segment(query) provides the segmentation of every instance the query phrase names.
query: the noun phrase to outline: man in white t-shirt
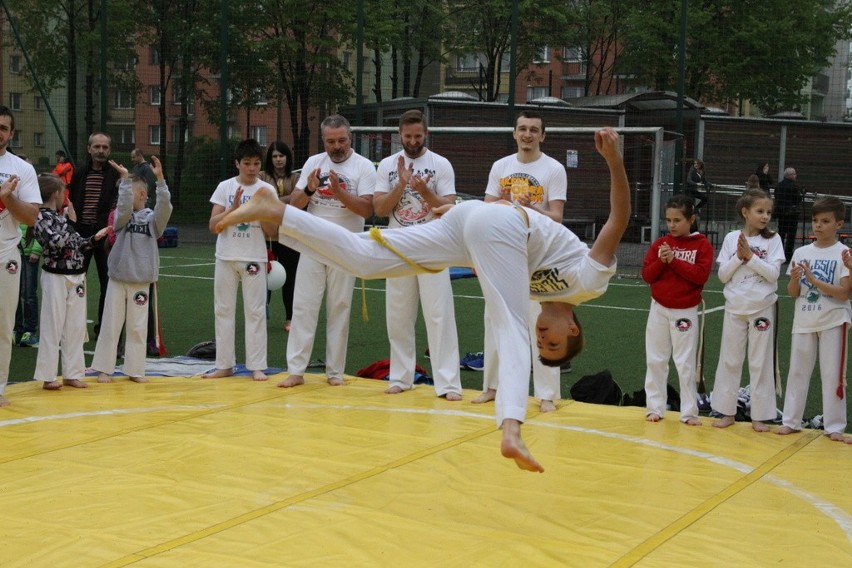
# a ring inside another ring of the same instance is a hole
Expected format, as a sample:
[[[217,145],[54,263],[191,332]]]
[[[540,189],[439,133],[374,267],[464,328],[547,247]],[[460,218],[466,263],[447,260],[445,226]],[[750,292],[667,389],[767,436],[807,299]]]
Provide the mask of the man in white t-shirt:
[[[21,260],[18,244],[20,240],[19,227],[21,223],[31,226],[35,223],[42,202],[35,171],[32,165],[7,150],[7,146],[14,136],[14,118],[9,108],[5,106],[0,106],[0,295],[3,299],[0,303],[0,408],[9,405],[9,401],[5,396],[5,390],[8,382],[15,314],[19,297]]]
[[[419,297],[425,322],[434,386],[437,395],[452,401],[462,400],[462,393],[460,376],[458,343],[452,289],[448,269],[434,274],[428,273],[386,280],[386,319],[390,348],[390,370],[388,394],[396,394],[413,388],[416,360],[415,325]],[[423,112],[409,109],[399,117],[399,131],[403,149],[381,161],[377,169],[377,180],[373,201],[376,214],[382,217],[389,216],[389,228],[410,227],[432,221],[432,209],[455,202],[455,179],[453,167],[447,159],[429,150],[425,145],[428,130]]]
[[[542,115],[531,111],[521,111],[516,118],[513,136],[517,144],[518,152],[496,161],[491,168],[484,198],[486,202],[504,200],[533,209],[561,224],[567,192],[567,177],[564,165],[541,151],[541,144],[545,138],[545,124]],[[543,365],[537,358],[533,356],[533,372],[534,396],[540,399],[540,411],[547,412],[557,410],[554,401],[560,399],[560,368]],[[495,371],[497,367],[491,366],[484,376],[482,393],[472,400],[475,404],[495,400],[498,381]],[[484,354],[485,359],[496,356],[493,335],[494,327],[486,320],[485,327],[486,332]],[[530,301],[531,350],[535,351],[535,322],[541,309],[537,302]]]
[[[325,152],[308,157],[289,202],[297,208],[308,206],[308,212],[354,232],[364,230],[365,221],[373,212],[372,197],[375,185],[375,168],[371,161],[355,152],[351,146],[352,137],[350,124],[344,116],[332,115],[323,120],[320,126]],[[335,386],[342,385],[348,342],[350,313],[355,279],[353,275],[314,257],[300,258],[294,292],[293,315],[287,346],[287,366],[289,377],[277,384],[285,388],[301,385],[312,353],[323,295],[326,301],[326,344],[325,371],[328,384]],[[330,183],[333,177],[338,183]]]
[[[603,295],[616,268],[615,252],[631,218],[630,191],[620,149],[620,137],[613,128],[605,128],[595,133],[596,150],[606,161],[610,177],[610,213],[591,249],[563,225],[531,209],[505,202],[468,201],[456,206],[445,205],[434,212],[443,215],[441,220],[403,229],[372,230],[358,235],[280,202],[274,192],[259,190],[249,202],[232,212],[216,226],[216,231],[234,223],[256,220],[280,222],[279,238],[285,245],[363,278],[388,278],[441,270],[451,266],[475,267],[483,290],[487,315],[495,327],[498,358],[485,359],[485,366],[497,365],[501,384],[496,396],[496,421],[502,430],[501,453],[526,471],[543,472],[545,468],[533,457],[521,438],[521,426],[526,416],[531,358],[528,320],[529,298],[542,303],[535,330],[538,355],[546,365],[558,366],[583,350],[583,332],[573,312],[577,305]],[[334,172],[329,176],[333,186],[340,182]]]

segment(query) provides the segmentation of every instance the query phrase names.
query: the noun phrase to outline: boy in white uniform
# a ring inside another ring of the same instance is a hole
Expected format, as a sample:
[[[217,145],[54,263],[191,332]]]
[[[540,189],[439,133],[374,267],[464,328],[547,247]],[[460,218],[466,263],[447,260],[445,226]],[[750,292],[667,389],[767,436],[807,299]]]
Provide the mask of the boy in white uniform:
[[[372,199],[376,174],[372,162],[355,152],[351,146],[352,135],[349,121],[340,115],[332,115],[323,120],[320,126],[325,152],[309,157],[303,166],[301,174],[289,202],[297,208],[308,206],[308,212],[354,232],[362,231],[366,220],[373,212]],[[355,277],[314,257],[300,258],[294,294],[293,316],[287,346],[287,360],[288,378],[278,383],[279,387],[285,388],[301,385],[312,353],[323,294],[326,298],[326,378],[329,385],[342,386],[349,333],[350,314]],[[334,186],[328,182],[333,173],[340,183]]]
[[[567,177],[564,165],[542,152],[540,146],[545,138],[545,125],[542,115],[529,111],[522,111],[516,118],[513,136],[517,144],[518,152],[495,162],[491,169],[484,198],[486,202],[505,200],[533,209],[561,224],[567,193]],[[540,411],[549,412],[556,410],[554,401],[561,399],[560,384],[560,368],[543,365],[537,358],[533,356],[533,374],[534,396],[540,399]],[[478,403],[494,400],[499,381],[493,372],[497,368],[492,366],[484,373],[483,392],[472,401]],[[535,350],[535,322],[541,309],[537,302],[531,301],[529,318],[531,343],[531,350]],[[490,333],[497,330],[486,320],[484,354],[486,361],[489,356],[494,356],[494,340]]]
[[[242,223],[230,226],[226,231],[219,231],[216,246],[214,280],[214,304],[216,348],[216,368],[202,378],[218,378],[232,376],[235,363],[235,317],[237,289],[241,284],[244,305],[246,368],[251,371],[253,380],[266,381],[267,355],[266,304],[267,288],[266,276],[267,256],[264,234],[275,235],[278,229],[274,224]],[[247,139],[237,144],[234,157],[238,175],[220,183],[209,200],[213,204],[209,225],[211,231],[228,212],[235,209],[261,188],[274,191],[273,186],[258,179],[262,163],[263,149],[254,139]]]
[[[543,306],[536,325],[537,346],[543,363],[558,366],[581,351],[584,337],[573,313],[575,306],[604,294],[616,267],[615,251],[630,220],[631,208],[629,186],[619,147],[619,134],[609,127],[595,133],[596,149],[607,161],[610,177],[610,215],[590,250],[570,230],[533,210],[503,202],[488,204],[474,200],[441,209],[453,207],[438,221],[404,229],[390,229],[356,235],[281,203],[272,192],[259,192],[254,199],[222,220],[217,229],[231,223],[259,219],[267,222],[280,218],[280,240],[304,254],[319,257],[364,278],[395,277],[440,270],[450,266],[475,267],[482,287],[489,318],[500,334],[495,334],[498,356],[484,362],[488,365],[498,365],[502,383],[496,397],[497,423],[502,429],[501,453],[527,471],[544,472],[544,468],[534,459],[521,438],[520,427],[526,414],[531,356],[529,347],[528,306],[530,297]],[[338,184],[337,176],[331,173],[331,184]]]
[[[14,137],[14,118],[8,107],[0,105],[0,295],[4,299],[0,303],[0,408],[9,405],[9,401],[4,395],[8,380],[15,315],[19,297],[21,257],[17,246],[20,239],[19,225],[23,223],[29,226],[35,225],[41,199],[35,171],[32,165],[7,150],[8,143]]]
[[[800,431],[810,379],[818,353],[820,369],[824,430],[831,440],[843,441],[847,422],[845,387],[848,325],[852,320],[849,299],[849,270],[843,261],[849,256],[849,249],[837,240],[836,233],[843,225],[845,217],[845,205],[835,196],[825,196],[815,200],[812,210],[812,226],[816,241],[795,250],[788,271],[790,278],[788,292],[795,302],[790,361],[783,412],[783,426],[776,431],[782,435]]]
[[[126,325],[127,332],[123,372],[135,383],[146,383],[145,363],[151,284],[158,280],[160,261],[157,239],[163,234],[173,209],[160,162],[156,156],[152,156],[149,171],[156,181],[156,202],[153,210],[146,207],[148,196],[148,183],[146,179],[130,175],[127,169],[110,159],[109,164],[121,174],[114,226],[116,239],[108,258],[109,280],[100,332],[91,366],[99,372],[97,380],[101,383],[110,383],[115,369],[117,347],[122,326]]]
[[[386,318],[390,349],[390,372],[388,394],[396,394],[413,388],[416,359],[415,331],[418,297],[422,306],[427,335],[434,386],[437,395],[452,401],[461,400],[462,394],[460,375],[458,342],[452,289],[448,269],[434,274],[420,274],[386,280]],[[423,112],[409,109],[400,116],[399,125],[400,136],[404,149],[382,160],[377,168],[377,180],[373,201],[376,215],[389,216],[389,228],[403,228],[431,221],[433,208],[455,203],[455,178],[452,166],[447,159],[431,151],[424,145],[427,129]]]

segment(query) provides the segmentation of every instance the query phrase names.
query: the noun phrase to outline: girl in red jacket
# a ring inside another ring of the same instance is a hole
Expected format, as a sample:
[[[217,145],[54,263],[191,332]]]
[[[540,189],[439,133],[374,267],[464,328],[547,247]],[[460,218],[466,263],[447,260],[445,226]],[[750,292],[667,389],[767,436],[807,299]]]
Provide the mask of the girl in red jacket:
[[[646,420],[656,422],[663,418],[666,408],[669,359],[673,360],[679,376],[681,395],[681,421],[689,425],[700,425],[697,402],[697,356],[699,339],[698,308],[702,301],[702,291],[712,269],[714,250],[707,237],[695,230],[696,217],[694,201],[686,195],[676,195],[666,204],[665,218],[669,233],[653,242],[645,257],[642,272],[643,279],[650,284],[652,300],[646,328],[646,359],[647,367],[645,383],[646,403]]]

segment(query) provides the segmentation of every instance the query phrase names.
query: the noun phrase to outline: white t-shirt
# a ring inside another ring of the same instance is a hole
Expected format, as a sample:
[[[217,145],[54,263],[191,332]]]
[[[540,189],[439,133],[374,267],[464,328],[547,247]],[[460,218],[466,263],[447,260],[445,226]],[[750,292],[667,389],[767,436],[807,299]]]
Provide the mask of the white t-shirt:
[[[745,265],[737,256],[737,244],[741,230],[736,230],[727,234],[717,257],[719,279],[724,283],[723,293],[726,300],[725,309],[732,314],[743,315],[753,314],[770,306],[777,301],[777,280],[780,273],[780,268],[785,259],[782,240],[777,233],[768,239],[758,234],[747,238],[750,250],[754,253],[752,259]]]
[[[345,227],[354,232],[363,231],[365,219],[346,208],[344,204],[334,196],[330,188],[328,177],[330,171],[334,171],[339,176],[341,189],[358,196],[373,195],[377,175],[373,162],[353,151],[347,159],[340,163],[333,162],[326,152],[308,157],[302,168],[300,177],[296,184],[297,188],[303,190],[307,188],[309,175],[316,169],[320,170],[320,183],[316,192],[310,199],[308,211],[315,215]]]
[[[217,259],[229,261],[250,261],[267,262],[266,243],[260,222],[255,221],[248,223],[243,223],[229,226],[218,235],[215,255]],[[231,207],[237,190],[241,186],[236,177],[220,182],[209,201],[215,205],[220,205],[227,209]],[[259,188],[265,187],[274,193],[276,188],[265,182],[258,180],[253,185],[243,186],[242,203],[246,203]]]
[[[604,266],[589,257],[590,248],[572,232],[559,223],[542,214],[525,208],[528,212],[530,226],[528,242],[528,264],[530,271],[530,298],[538,302],[553,301],[569,303],[577,305],[598,297],[606,291],[609,281],[616,271],[616,261],[609,266]]]
[[[564,166],[556,160],[544,154],[532,163],[522,163],[517,158],[517,153],[495,161],[491,168],[485,193],[501,199],[503,188],[510,188],[512,201],[517,203],[519,198],[524,195],[529,195],[531,204],[546,208],[548,203],[557,200],[566,200],[567,192],[567,176]]]
[[[13,194],[20,202],[42,204],[35,168],[29,163],[6,150],[0,157],[0,183],[4,183],[13,175],[19,176],[19,180]],[[21,221],[13,217],[10,212],[0,200],[0,255],[4,254],[17,247],[21,235],[19,229]]]
[[[389,193],[397,183],[398,177],[397,161],[401,154],[405,160],[405,169],[413,163],[413,175],[423,178],[431,176],[427,188],[440,197],[455,194],[455,177],[453,167],[447,159],[427,149],[425,153],[413,160],[401,151],[382,160],[377,168],[376,192]],[[418,192],[411,189],[410,185],[406,185],[401,197],[395,206],[389,218],[389,227],[394,228],[414,225],[426,222],[432,219],[432,211],[430,206]]]
[[[825,295],[815,286],[811,286],[803,276],[800,282],[800,293],[796,298],[792,333],[806,333],[819,332],[852,322],[852,311],[849,300],[841,300]],[[787,274],[791,273],[793,263],[807,262],[816,278],[821,281],[839,286],[842,278],[849,277],[849,271],[843,263],[841,253],[848,247],[838,242],[831,246],[823,248],[810,244],[795,250]]]

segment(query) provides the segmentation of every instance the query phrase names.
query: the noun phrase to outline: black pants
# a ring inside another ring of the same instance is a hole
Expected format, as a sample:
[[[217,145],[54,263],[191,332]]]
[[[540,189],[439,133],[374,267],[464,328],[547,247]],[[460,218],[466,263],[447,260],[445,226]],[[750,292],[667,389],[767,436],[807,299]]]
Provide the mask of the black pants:
[[[778,231],[783,243],[786,262],[790,262],[795,246],[795,242],[798,225],[799,217],[798,213],[793,212],[791,213],[785,213],[777,216],[778,227]]]
[[[100,294],[99,298],[97,320],[94,326],[94,332],[97,337],[99,331],[103,312],[108,281],[108,265],[107,263],[108,253],[105,247],[105,243],[106,239],[101,239],[95,243],[93,248],[86,252],[84,256],[84,268],[87,274],[92,258],[94,257],[97,271],[100,288]],[[77,225],[76,229],[81,236],[87,238],[93,235],[102,228],[95,225]]]

